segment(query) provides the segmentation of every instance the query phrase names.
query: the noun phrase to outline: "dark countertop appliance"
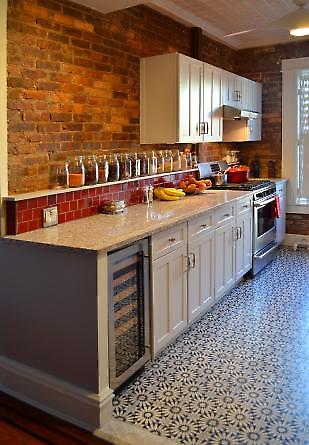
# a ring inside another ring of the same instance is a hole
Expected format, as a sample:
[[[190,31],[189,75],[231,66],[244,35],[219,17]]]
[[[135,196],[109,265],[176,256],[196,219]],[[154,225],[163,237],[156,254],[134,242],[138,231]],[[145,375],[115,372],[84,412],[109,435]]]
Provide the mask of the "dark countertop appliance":
[[[273,259],[276,253],[278,246],[276,242],[276,214],[275,210],[276,200],[276,188],[275,183],[269,180],[259,180],[255,179],[240,183],[228,183],[221,185],[213,185],[212,189],[223,190],[240,190],[253,192],[253,249],[252,253],[253,257],[253,263],[251,275],[255,275]],[[219,172],[226,170],[227,164],[223,161],[212,162],[198,164],[200,179],[210,178]]]

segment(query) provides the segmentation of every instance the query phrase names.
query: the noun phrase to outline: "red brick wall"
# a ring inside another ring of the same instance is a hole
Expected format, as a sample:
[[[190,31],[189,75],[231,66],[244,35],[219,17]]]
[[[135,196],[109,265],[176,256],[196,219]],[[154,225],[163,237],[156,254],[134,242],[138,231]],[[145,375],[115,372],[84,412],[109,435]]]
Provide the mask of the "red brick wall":
[[[115,13],[104,15],[79,5],[63,0],[10,0],[8,11],[8,110],[9,132],[9,187],[11,194],[48,188],[48,161],[50,155],[52,161],[65,160],[69,155],[119,147],[137,149],[139,144],[139,57],[175,51],[190,54],[190,34],[189,29],[145,7],[138,7]]]

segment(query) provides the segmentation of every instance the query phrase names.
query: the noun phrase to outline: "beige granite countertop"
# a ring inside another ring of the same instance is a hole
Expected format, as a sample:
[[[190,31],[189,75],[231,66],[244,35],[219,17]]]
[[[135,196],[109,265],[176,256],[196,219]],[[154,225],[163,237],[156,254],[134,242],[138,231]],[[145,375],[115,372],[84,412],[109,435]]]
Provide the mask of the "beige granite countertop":
[[[96,251],[111,251],[140,239],[161,231],[177,223],[188,220],[206,211],[234,200],[239,199],[251,193],[240,191],[226,191],[210,190],[203,194],[183,198],[178,201],[154,201],[152,207],[143,204],[127,207],[125,214],[111,215],[97,215],[65,223],[55,226],[5,238],[11,240],[31,243]]]

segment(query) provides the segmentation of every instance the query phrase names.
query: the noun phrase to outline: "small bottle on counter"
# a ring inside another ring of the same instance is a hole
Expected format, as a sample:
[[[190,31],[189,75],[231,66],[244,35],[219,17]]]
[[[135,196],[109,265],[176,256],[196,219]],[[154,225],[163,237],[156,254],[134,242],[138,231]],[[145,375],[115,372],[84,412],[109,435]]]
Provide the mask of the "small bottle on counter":
[[[252,176],[255,178],[259,178],[260,176],[260,163],[258,157],[255,157],[255,159],[252,163],[251,169],[252,173]]]
[[[181,170],[186,170],[188,169],[187,158],[185,153],[181,153]]]
[[[179,150],[176,150],[173,155],[173,171],[180,171],[182,169],[182,165],[181,158]]]
[[[98,183],[102,184],[107,182],[108,180],[109,166],[106,154],[102,156],[98,157]]]
[[[57,189],[65,188],[69,186],[68,183],[68,167],[67,163],[62,164],[64,165],[52,165],[50,168],[50,188]]]
[[[98,182],[98,166],[97,162],[96,157],[95,155],[90,155],[85,158],[84,162],[85,170],[85,185],[96,185]]]
[[[144,152],[139,156],[140,158],[140,175],[143,176],[148,176],[149,174],[149,160],[148,156],[146,152]]]
[[[68,177],[69,187],[81,187],[85,185],[85,169],[82,156],[78,156],[80,157],[75,157],[75,158],[68,161]]]
[[[164,165],[165,161],[162,150],[161,152],[160,150],[157,156],[157,173],[159,174],[164,173]]]
[[[164,171],[165,173],[169,173],[173,171],[173,159],[172,152],[169,150],[165,150],[164,155]]]
[[[149,157],[149,174],[151,175],[153,175],[157,174],[157,158],[154,151],[152,151],[151,155]]]
[[[119,181],[119,163],[118,158],[116,153],[111,153],[108,161],[109,163],[109,170],[108,181],[111,182]]]
[[[131,163],[131,159],[130,159],[128,154],[126,153],[122,154],[121,154],[119,158],[119,179],[121,180],[130,179],[132,175]]]
[[[135,152],[136,153],[131,153],[130,157],[131,163],[131,174],[132,178],[135,178],[140,176],[140,160],[138,157],[137,153]]]

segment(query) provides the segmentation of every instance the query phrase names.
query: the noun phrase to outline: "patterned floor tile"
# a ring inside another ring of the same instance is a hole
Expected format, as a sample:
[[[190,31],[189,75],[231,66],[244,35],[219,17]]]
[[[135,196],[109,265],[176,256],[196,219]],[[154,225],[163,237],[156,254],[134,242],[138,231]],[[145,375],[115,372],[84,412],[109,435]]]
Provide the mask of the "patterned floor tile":
[[[114,416],[119,419],[136,424],[155,434],[165,436],[181,444],[190,445],[309,445],[309,251],[301,250],[296,252],[282,248],[277,258],[256,277],[242,282],[208,313],[162,352],[152,363],[147,364],[145,371],[115,396],[114,403]]]

